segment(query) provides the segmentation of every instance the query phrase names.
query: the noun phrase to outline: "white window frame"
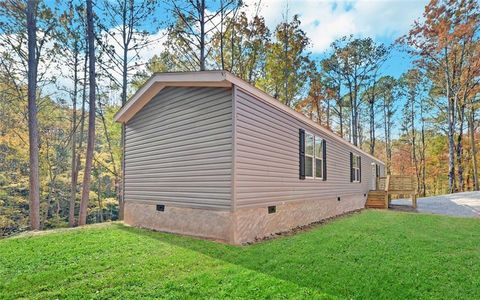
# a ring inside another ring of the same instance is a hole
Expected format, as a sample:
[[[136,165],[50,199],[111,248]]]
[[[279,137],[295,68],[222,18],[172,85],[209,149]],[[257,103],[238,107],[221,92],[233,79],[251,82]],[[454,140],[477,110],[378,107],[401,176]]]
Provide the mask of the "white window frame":
[[[361,168],[360,164],[361,164],[360,160],[360,155],[353,154],[353,158],[352,167],[354,176],[353,177],[353,182],[355,183],[359,183],[361,179]]]
[[[323,162],[324,164],[323,157],[323,145],[324,139],[321,138],[317,136],[314,136],[314,170],[313,174],[315,179],[318,179],[323,180],[324,175],[323,172],[324,172],[323,167]],[[317,159],[321,160],[322,161],[321,172],[321,176],[317,177],[316,175],[316,171],[317,163],[316,164]],[[316,156],[316,152],[317,140],[320,140],[321,154],[321,155],[318,159]]]
[[[324,177],[323,170],[323,165],[322,166],[322,171],[321,169],[322,176],[318,177],[317,175],[316,177],[316,159],[320,159],[322,161],[322,165],[324,162],[323,161],[323,156],[318,158],[316,156],[316,146],[317,140],[321,140],[320,146],[323,152],[323,143],[324,139],[319,137],[312,133],[305,131],[305,138],[304,142],[305,152],[305,161],[307,157],[312,158],[312,176],[305,176],[306,179],[318,179],[323,180],[323,175]],[[307,136],[309,135],[313,137],[313,154],[311,155],[307,154]],[[306,169],[306,161],[305,164],[305,173],[307,172]]]
[[[315,175],[315,135],[309,132],[305,131],[305,138],[304,142],[305,152],[305,174],[307,174],[307,169],[306,171],[307,166],[306,159],[307,161],[307,157],[312,158],[312,176],[309,176],[305,175],[305,178],[310,179],[314,179]],[[312,151],[312,155],[307,154],[307,137],[308,135],[312,136],[313,140]]]

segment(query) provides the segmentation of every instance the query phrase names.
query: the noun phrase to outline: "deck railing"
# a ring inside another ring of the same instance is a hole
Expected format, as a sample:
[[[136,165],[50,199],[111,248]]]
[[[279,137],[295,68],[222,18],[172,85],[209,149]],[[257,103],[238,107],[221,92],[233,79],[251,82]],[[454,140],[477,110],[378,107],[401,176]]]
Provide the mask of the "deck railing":
[[[388,175],[385,177],[377,177],[377,190],[392,191],[398,192],[405,191],[409,193],[412,191],[416,191],[416,182],[412,176],[398,175]]]
[[[378,177],[376,186],[377,190],[386,191],[386,201],[388,206],[391,198],[391,195],[410,196],[412,200],[412,204],[415,209],[417,205],[416,202],[417,192],[416,194],[417,188],[415,180],[412,176],[396,175],[388,175],[385,177]]]
[[[386,191],[386,181],[387,177],[377,177],[376,190],[381,190]]]

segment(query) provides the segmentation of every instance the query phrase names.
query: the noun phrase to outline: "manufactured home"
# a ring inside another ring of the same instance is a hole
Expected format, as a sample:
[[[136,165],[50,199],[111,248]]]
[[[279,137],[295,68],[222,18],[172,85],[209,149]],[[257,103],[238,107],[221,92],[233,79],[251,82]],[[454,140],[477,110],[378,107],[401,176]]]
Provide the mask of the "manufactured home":
[[[225,71],[205,71],[201,72],[161,73],[153,75],[115,116],[115,120],[125,124],[124,189],[125,206],[124,221],[130,225],[218,240],[234,244],[241,244],[365,207],[368,191],[376,189],[376,178],[384,174],[384,163],[356,147],[335,134],[253,86]]]

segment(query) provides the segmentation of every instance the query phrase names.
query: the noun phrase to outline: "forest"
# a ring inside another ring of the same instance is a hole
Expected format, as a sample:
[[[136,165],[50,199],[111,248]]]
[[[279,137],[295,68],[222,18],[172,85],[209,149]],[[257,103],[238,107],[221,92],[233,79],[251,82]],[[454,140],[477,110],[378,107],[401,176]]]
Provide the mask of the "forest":
[[[124,127],[113,122],[113,115],[154,72],[183,71],[226,70],[265,91],[280,101],[385,162],[387,174],[406,174],[416,177],[419,196],[478,190],[480,103],[480,8],[477,0],[431,0],[425,7],[422,18],[412,23],[409,31],[390,44],[379,43],[374,38],[350,35],[335,40],[326,52],[315,56],[311,50],[311,40],[302,27],[302,16],[285,13],[281,22],[271,29],[262,15],[261,1],[249,6],[240,0],[91,0],[81,1],[3,0],[0,6],[0,236],[7,236],[21,231],[65,227],[122,219],[123,196],[122,181]],[[393,55],[407,55],[412,62],[407,71],[397,77],[385,72],[385,65]],[[162,44],[147,62],[141,62],[141,54],[154,43]]]

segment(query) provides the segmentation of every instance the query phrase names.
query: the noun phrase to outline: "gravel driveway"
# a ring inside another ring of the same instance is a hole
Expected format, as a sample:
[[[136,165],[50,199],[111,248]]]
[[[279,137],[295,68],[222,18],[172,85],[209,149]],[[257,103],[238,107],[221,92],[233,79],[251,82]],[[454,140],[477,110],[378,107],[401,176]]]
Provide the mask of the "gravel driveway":
[[[424,213],[442,214],[446,215],[468,217],[480,217],[480,192],[465,192],[461,193],[451,194],[446,195],[418,198],[418,203],[417,211]],[[392,200],[391,204],[398,205],[411,205],[411,200],[398,199],[400,200]]]

